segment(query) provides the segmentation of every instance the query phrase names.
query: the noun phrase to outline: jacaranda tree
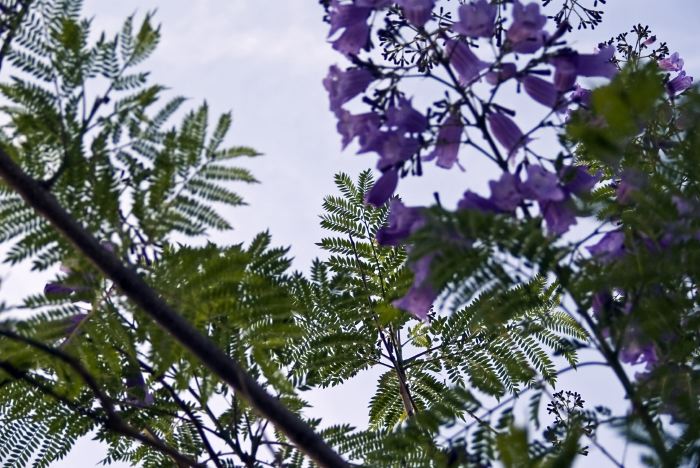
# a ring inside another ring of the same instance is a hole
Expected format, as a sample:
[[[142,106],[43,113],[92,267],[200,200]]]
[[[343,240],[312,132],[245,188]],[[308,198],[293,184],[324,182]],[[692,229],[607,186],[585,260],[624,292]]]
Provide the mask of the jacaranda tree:
[[[571,466],[595,447],[615,466],[624,466],[597,435],[601,427],[614,427],[620,439],[640,447],[645,465],[666,467],[695,466],[700,462],[700,319],[697,283],[700,265],[700,99],[679,57],[641,25],[599,45],[596,51],[577,51],[568,45],[577,28],[594,28],[603,20],[602,1],[556,1],[321,0],[332,47],[343,55],[324,80],[343,145],[377,155],[379,176],[336,174],[337,193],[325,198],[320,224],[329,234],[317,242],[324,255],[307,273],[292,271],[287,248],[276,247],[266,232],[239,246],[202,243],[202,235],[231,227],[220,208],[244,204],[234,184],[258,182],[239,159],[259,155],[254,149],[226,144],[232,116],[223,114],[211,126],[206,102],[172,122],[185,99],[162,100],[163,86],[151,84],[143,65],[161,36],[150,15],[127,18],[119,34],[90,41],[91,21],[80,17],[80,0],[0,0],[3,131],[0,135],[0,235],[7,263],[31,262],[34,270],[55,272],[55,278],[17,305],[0,302],[0,460],[5,467],[46,466],[66,455],[81,437],[91,434],[106,445],[104,462],[126,461],[136,466],[379,466]],[[500,173],[487,195],[467,190],[454,210],[441,205],[438,186],[435,206],[406,206],[398,195],[400,179],[432,171],[461,169],[474,178],[473,160],[489,160]],[[308,419],[306,393],[338,386],[368,369],[382,370],[362,428],[351,427],[329,414],[325,420]],[[557,387],[557,377],[585,366],[599,366],[625,389],[627,410],[619,414],[604,406],[589,408],[576,390]],[[513,108],[515,92],[527,95],[541,112]],[[579,77],[595,77],[600,86],[592,90],[581,87]],[[516,404],[529,408],[527,420],[516,418]]]

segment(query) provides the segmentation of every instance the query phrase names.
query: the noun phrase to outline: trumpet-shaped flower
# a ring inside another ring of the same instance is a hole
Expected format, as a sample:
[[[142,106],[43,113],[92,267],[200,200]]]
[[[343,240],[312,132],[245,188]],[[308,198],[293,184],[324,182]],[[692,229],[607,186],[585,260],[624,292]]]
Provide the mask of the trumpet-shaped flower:
[[[458,113],[451,113],[443,123],[438,131],[437,140],[435,144],[435,149],[425,160],[429,161],[433,159],[437,159],[437,165],[442,168],[449,169],[457,162],[458,154],[463,128],[461,119]]]
[[[330,110],[337,114],[339,113],[341,106],[366,90],[369,85],[374,79],[372,73],[363,69],[351,69],[343,71],[334,65],[329,68],[329,72],[323,82],[323,84],[329,95],[330,103]]]
[[[470,37],[483,37],[488,38],[494,36],[495,26],[495,20],[497,13],[497,6],[485,0],[479,0],[467,4],[461,5],[458,10],[459,20],[453,24],[453,30],[458,33]]]

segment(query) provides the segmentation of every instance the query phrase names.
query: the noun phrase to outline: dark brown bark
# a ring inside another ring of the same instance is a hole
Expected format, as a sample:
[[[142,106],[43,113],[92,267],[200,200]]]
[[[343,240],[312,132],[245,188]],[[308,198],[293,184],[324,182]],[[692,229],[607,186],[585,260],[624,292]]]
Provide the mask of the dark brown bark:
[[[0,147],[0,176],[37,212],[44,217],[132,301],[222,380],[228,384],[262,416],[268,419],[300,449],[320,466],[329,467],[343,467],[348,465],[314,430],[267,392],[241,368],[239,364],[228,356],[209,339],[197,330],[169,305],[131,269],[126,266],[114,255],[102,247],[92,234],[86,231],[58,202],[54,196],[35,180],[30,177]]]

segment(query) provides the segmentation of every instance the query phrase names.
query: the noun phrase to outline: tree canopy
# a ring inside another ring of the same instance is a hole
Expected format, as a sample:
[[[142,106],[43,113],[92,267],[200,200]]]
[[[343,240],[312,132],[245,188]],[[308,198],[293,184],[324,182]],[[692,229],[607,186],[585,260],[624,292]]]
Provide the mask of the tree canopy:
[[[229,145],[230,113],[212,118],[205,102],[176,119],[186,99],[165,97],[165,86],[151,83],[144,65],[161,38],[152,14],[129,16],[115,36],[91,34],[92,20],[81,17],[81,0],[0,0],[2,127],[0,134],[0,237],[9,266],[29,262],[34,270],[56,272],[53,279],[17,305],[0,301],[0,464],[9,467],[49,467],[89,433],[105,444],[104,464],[120,461],[143,467],[194,466],[568,467],[597,449],[614,466],[641,462],[652,467],[696,466],[700,460],[700,336],[698,283],[700,251],[700,97],[679,56],[642,24],[601,44],[595,52],[574,50],[576,28],[595,28],[603,19],[603,1],[538,1],[320,0],[319,17],[329,24],[329,41],[344,64],[331,66],[324,83],[343,147],[377,156],[377,179],[369,169],[355,175],[335,174],[336,192],[323,199],[318,258],[307,273],[293,270],[289,250],[264,232],[241,244],[222,245],[206,241],[207,233],[232,229],[223,209],[246,203],[235,188],[258,182],[244,160],[261,155],[253,148]],[[406,206],[400,197],[402,180],[431,171],[468,169],[468,158],[483,158],[499,170],[487,196],[467,189],[455,209],[443,205],[438,194],[423,206]],[[367,427],[353,427],[329,415],[322,420],[308,417],[308,393],[342,385],[368,369],[381,370],[371,401],[356,410],[369,414]],[[586,366],[600,366],[625,389],[627,410],[621,413],[605,406],[589,407],[577,390],[557,387],[558,377]],[[613,428],[625,442],[640,447],[642,460],[626,461],[607,451],[601,428]],[[542,113],[513,108],[513,92],[528,96]],[[595,89],[582,88],[580,77],[599,79]]]

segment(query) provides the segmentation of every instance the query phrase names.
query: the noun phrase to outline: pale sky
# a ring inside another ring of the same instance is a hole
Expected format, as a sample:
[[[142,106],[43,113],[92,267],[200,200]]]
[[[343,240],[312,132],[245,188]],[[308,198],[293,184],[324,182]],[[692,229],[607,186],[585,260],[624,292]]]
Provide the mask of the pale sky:
[[[85,0],[85,15],[94,17],[94,30],[117,31],[127,14],[157,9],[156,21],[162,23],[162,44],[145,66],[152,71],[152,80],[170,87],[173,94],[188,96],[192,107],[207,99],[212,115],[232,109],[235,119],[229,143],[253,146],[266,156],[245,163],[263,184],[239,189],[251,205],[228,212],[234,232],[211,237],[216,241],[228,243],[247,241],[256,233],[269,228],[276,243],[291,246],[296,268],[306,270],[312,258],[321,254],[314,244],[323,234],[317,222],[323,196],[334,192],[333,175],[341,170],[355,176],[359,171],[375,164],[375,156],[354,156],[352,152],[340,153],[340,142],[321,81],[331,64],[344,62],[324,41],[328,26],[321,22],[321,10],[316,0]],[[700,59],[695,32],[700,15],[700,2],[696,0],[608,0],[604,24],[594,32],[576,33],[572,36],[580,50],[591,50],[596,43],[626,30],[636,23],[649,24],[659,39],[668,42],[671,51],[678,51],[685,60],[687,73],[700,78]],[[452,205],[467,187],[484,188],[489,170],[481,163],[473,163],[465,156],[459,156],[468,171],[443,171],[431,166],[426,177],[401,183],[400,192],[410,205],[432,203],[432,192],[439,187],[444,200]],[[348,422],[361,426],[367,422],[366,403],[374,388],[376,376],[366,374],[337,390],[326,390],[310,399],[317,405],[310,415],[323,416],[328,422]],[[583,370],[577,375],[570,374],[561,380],[562,388],[576,388],[591,406],[609,401],[611,394],[621,395],[619,387],[610,376],[594,370]],[[100,446],[85,439],[61,462],[52,466],[66,468],[95,466],[104,454]],[[9,271],[2,265],[0,275],[7,280],[1,292],[2,299],[12,302],[7,290],[33,292],[41,288],[41,281],[27,277],[21,268]],[[607,460],[594,453],[580,460],[579,466],[610,466]],[[628,467],[638,466],[628,454]]]

